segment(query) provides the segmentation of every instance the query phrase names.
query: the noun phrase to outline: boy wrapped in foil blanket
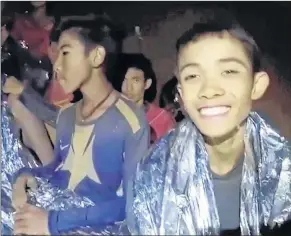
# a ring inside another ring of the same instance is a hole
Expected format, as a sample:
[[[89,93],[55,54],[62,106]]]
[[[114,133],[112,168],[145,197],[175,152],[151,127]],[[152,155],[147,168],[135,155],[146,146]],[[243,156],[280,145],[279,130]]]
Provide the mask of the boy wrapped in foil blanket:
[[[256,113],[252,111],[252,102],[262,97],[269,84],[269,75],[262,69],[259,49],[252,37],[234,20],[229,18],[224,12],[220,18],[209,19],[204,22],[196,23],[178,39],[176,46],[177,52],[177,68],[178,88],[188,116],[177,128],[157,143],[138,165],[134,179],[128,192],[127,224],[132,235],[218,235],[222,233],[232,231],[241,235],[261,235],[261,229],[270,228],[287,222],[291,215],[291,161],[290,146],[286,139],[273,129]]]

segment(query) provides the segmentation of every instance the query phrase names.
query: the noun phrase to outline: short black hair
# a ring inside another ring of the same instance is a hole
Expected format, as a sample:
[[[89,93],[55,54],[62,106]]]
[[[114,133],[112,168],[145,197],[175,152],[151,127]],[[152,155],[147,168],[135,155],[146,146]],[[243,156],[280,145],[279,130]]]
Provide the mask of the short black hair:
[[[80,39],[87,43],[92,44],[96,44],[104,47],[107,53],[115,53],[116,44],[119,40],[119,36],[118,32],[115,28],[115,24],[111,20],[106,17],[100,16],[95,17],[97,18],[86,20],[68,20],[61,24],[59,28],[60,34],[65,31],[69,29],[74,28],[78,29],[77,32],[80,37]]]
[[[227,32],[233,37],[240,41],[243,45],[245,49],[247,54],[249,57],[252,64],[252,68],[254,73],[261,70],[261,53],[259,48],[252,36],[244,30],[234,18],[232,19],[229,18],[225,19],[213,19],[206,21],[202,23],[200,22],[196,23],[177,40],[176,45],[176,49],[178,54],[180,49],[190,42],[194,42],[204,35],[209,34],[213,34],[218,35]]]
[[[145,92],[144,97],[144,101],[151,103],[155,100],[157,92],[157,81],[156,77],[151,61],[142,54],[140,53],[133,54],[129,54],[123,53],[120,57],[118,61],[118,77],[120,78],[116,78],[115,77],[116,81],[113,81],[114,87],[119,91],[121,91],[122,84],[125,78],[126,71],[130,68],[135,68],[141,70],[144,74],[145,80],[149,79],[153,80],[151,85]]]
[[[106,75],[109,80],[115,74],[114,70],[117,61],[118,45],[122,41],[123,33],[118,27],[118,26],[111,21],[111,19],[105,16],[97,16],[93,19],[83,20],[68,20],[61,24],[58,28],[57,33],[56,31],[57,38],[60,37],[61,33],[65,31],[73,28],[77,28],[77,33],[81,40],[85,43],[91,45],[99,45],[105,48],[106,54],[104,63],[104,67],[106,70]]]
[[[60,31],[54,27],[51,31],[50,34],[50,43],[54,42],[58,42],[60,35]]]

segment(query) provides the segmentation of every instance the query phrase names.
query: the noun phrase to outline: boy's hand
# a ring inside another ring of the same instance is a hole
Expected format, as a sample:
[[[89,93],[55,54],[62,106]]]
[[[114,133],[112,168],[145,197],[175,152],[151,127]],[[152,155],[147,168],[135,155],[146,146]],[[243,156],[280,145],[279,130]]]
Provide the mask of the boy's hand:
[[[14,214],[14,218],[15,222],[14,227],[14,234],[17,235],[21,234],[30,235],[50,235],[50,233],[48,227],[48,212],[41,208],[28,204],[26,204],[26,205]]]
[[[4,85],[2,89],[4,93],[16,95],[20,95],[23,92],[24,88],[24,84],[16,79],[16,78],[12,76],[8,76],[6,80]]]
[[[16,211],[17,211],[23,208],[27,202],[28,198],[27,199],[26,186],[27,186],[33,189],[37,187],[36,179],[32,176],[23,175],[23,176],[18,177],[18,178],[13,186],[12,195],[12,205]]]

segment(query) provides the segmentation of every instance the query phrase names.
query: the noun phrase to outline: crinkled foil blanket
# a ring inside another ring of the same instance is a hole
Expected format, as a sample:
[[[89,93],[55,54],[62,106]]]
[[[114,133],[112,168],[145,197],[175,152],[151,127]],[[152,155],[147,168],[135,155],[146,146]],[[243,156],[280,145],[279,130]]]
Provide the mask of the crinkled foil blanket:
[[[11,183],[13,174],[21,168],[25,166],[32,167],[36,167],[37,163],[34,161],[32,156],[22,148],[21,144],[16,134],[16,127],[14,123],[11,115],[7,107],[7,102],[5,96],[1,95],[1,147],[2,156],[1,161],[1,233],[7,235],[11,234],[11,230],[13,223],[12,214],[13,210],[11,206],[11,199],[12,187]]]
[[[37,167],[38,165],[30,154],[22,146],[15,131],[15,124],[7,106],[6,97],[2,95],[1,110],[2,108],[1,119],[2,124],[1,129],[1,140],[2,138],[1,147],[2,152],[1,165],[1,231],[1,235],[12,235],[13,230],[13,219],[12,214],[14,210],[11,205],[12,187],[11,181],[14,173],[23,167]],[[51,186],[47,180],[37,178],[39,188],[35,192],[29,191],[29,201],[30,203],[48,210],[65,210],[71,208],[81,208],[94,205],[89,199],[76,196],[72,191],[66,190],[61,190],[55,187]],[[122,230],[125,224],[121,223],[110,226],[102,230],[97,231],[89,227],[84,227],[68,232],[62,232],[62,234],[83,234],[106,235],[122,234]]]
[[[201,135],[190,119],[185,119],[178,127],[167,136],[160,140],[149,152],[139,165],[135,175],[135,179],[131,184],[128,194],[127,224],[132,235],[219,235],[220,225],[211,178],[211,174],[208,170],[208,155]],[[242,235],[259,235],[261,226],[266,225],[273,226],[282,224],[291,217],[291,159],[288,142],[271,128],[257,113],[251,113],[247,120],[245,139],[245,155],[242,175],[240,209],[240,227]]]

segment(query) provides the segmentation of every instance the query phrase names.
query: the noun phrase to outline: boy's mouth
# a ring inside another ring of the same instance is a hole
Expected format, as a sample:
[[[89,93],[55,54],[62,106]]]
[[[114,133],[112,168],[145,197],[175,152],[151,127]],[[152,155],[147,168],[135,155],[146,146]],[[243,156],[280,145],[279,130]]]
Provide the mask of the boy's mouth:
[[[65,81],[64,76],[63,78],[60,74],[56,73],[55,74],[55,79],[59,81]]]
[[[226,105],[221,105],[219,106],[207,106],[199,108],[198,110],[201,116],[205,117],[209,117],[209,118],[218,116],[222,116],[228,113],[231,107]]]

